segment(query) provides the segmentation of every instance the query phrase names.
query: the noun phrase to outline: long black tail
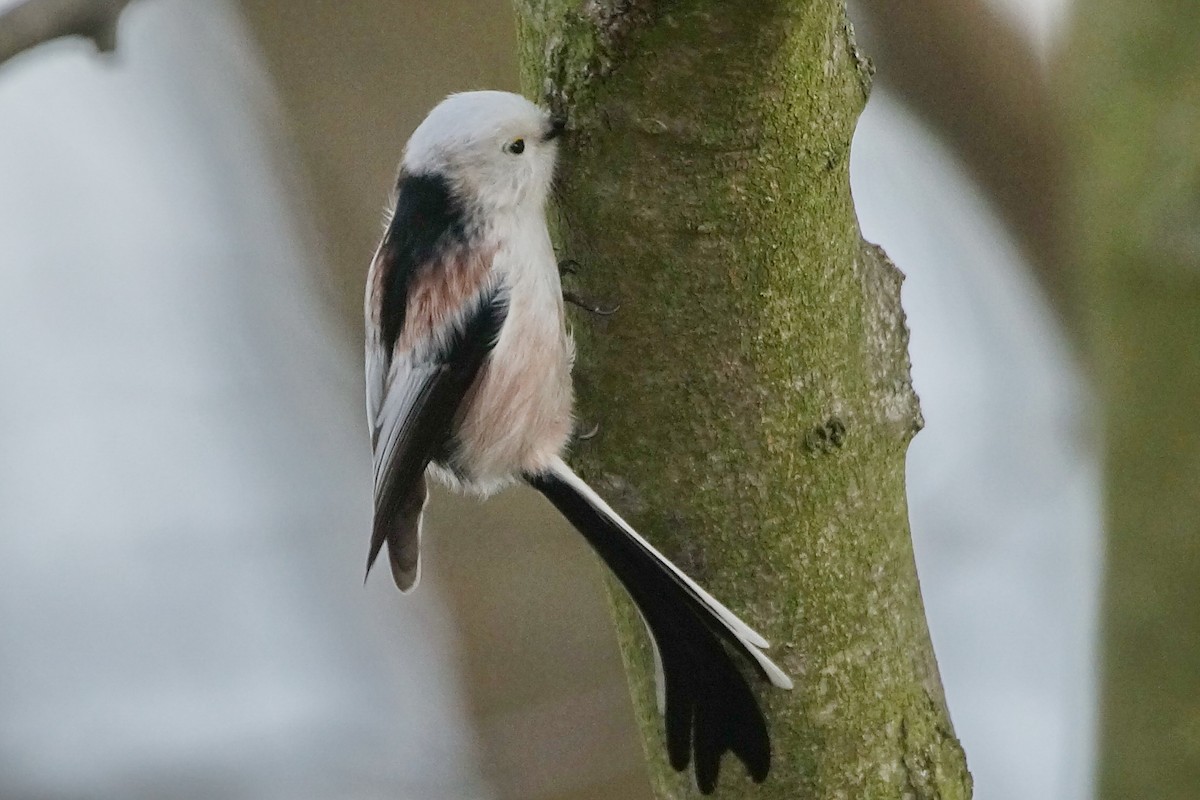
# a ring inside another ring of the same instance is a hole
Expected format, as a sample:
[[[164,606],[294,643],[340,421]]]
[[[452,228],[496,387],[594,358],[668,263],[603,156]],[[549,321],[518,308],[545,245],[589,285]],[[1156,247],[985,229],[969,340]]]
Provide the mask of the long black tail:
[[[791,680],[761,652],[768,642],[696,584],[638,534],[560,459],[546,472],[525,477],[580,531],[624,586],[642,614],[655,646],[660,710],[664,713],[669,760],[675,770],[684,771],[694,760],[697,785],[704,795],[714,791],[722,753],[732,751],[745,765],[752,779],[760,783],[769,774],[770,742],[765,719],[750,688],[722,640],[775,686],[791,689]]]

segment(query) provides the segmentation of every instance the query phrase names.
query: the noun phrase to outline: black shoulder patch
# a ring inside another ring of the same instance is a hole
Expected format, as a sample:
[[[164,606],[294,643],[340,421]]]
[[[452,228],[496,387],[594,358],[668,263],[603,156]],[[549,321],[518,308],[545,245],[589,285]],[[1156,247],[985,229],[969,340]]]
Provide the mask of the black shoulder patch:
[[[446,363],[459,368],[469,368],[473,378],[486,357],[496,345],[509,310],[509,296],[507,287],[501,284],[494,284],[481,295],[478,307],[469,317],[461,328],[455,331],[448,341],[443,358]]]
[[[403,328],[410,279],[418,268],[426,264],[441,250],[465,243],[467,235],[465,211],[443,177],[436,175],[411,175],[404,173],[398,180],[396,206],[382,245],[380,257],[383,261],[382,291],[380,315],[382,339],[386,352],[390,353]]]
[[[498,340],[509,310],[509,296],[507,287],[496,283],[485,290],[476,309],[470,314],[461,327],[455,330],[446,343],[445,349],[437,356],[447,368],[446,390],[450,396],[465,397],[479,376]],[[438,443],[431,460],[458,476],[463,481],[471,480],[471,472],[457,457],[459,446],[451,414],[438,419],[435,435]],[[439,399],[443,405],[450,405]]]

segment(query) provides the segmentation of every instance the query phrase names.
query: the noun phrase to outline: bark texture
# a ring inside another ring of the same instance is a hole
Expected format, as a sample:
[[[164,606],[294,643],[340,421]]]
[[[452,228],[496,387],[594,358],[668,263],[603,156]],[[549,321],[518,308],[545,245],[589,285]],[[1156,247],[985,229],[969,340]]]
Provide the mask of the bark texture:
[[[948,717],[924,618],[908,532],[904,479],[905,449],[922,422],[910,381],[906,331],[899,301],[900,272],[859,234],[848,185],[849,142],[869,87],[869,66],[858,53],[840,1],[728,3],[715,0],[517,0],[524,80],[532,95],[569,113],[572,132],[565,145],[558,199],[558,225],[564,253],[581,262],[582,290],[622,307],[611,319],[577,318],[579,413],[601,433],[579,447],[573,462],[649,539],[774,643],[770,654],[797,682],[791,694],[759,686],[770,719],[775,752],[770,779],[753,790],[739,763],[726,759],[717,796],[770,798],[968,798],[971,780]],[[667,766],[644,628],[621,597],[618,622],[658,797],[692,797],[691,779]]]
[[[1104,403],[1107,468],[1108,571],[1105,592],[1099,796],[1192,800],[1200,787],[1200,501],[1200,161],[1200,4],[1183,0],[1162,0],[1133,4],[1112,0],[1084,0],[1078,17],[1071,84],[1080,226],[1075,237],[1082,247],[1081,273],[1089,282],[1090,329]]]

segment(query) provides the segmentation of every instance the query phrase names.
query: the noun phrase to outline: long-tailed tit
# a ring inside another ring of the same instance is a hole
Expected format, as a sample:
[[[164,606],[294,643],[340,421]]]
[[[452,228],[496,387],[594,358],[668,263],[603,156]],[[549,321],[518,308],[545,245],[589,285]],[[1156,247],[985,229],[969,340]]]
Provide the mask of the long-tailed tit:
[[[374,519],[368,570],[386,542],[393,579],[401,591],[410,591],[421,577],[420,540],[429,477],[485,496],[521,479],[542,493],[583,535],[623,585],[641,612],[654,644],[660,710],[665,714],[669,762],[681,772],[693,761],[699,789],[709,794],[715,786],[721,754],[729,750],[744,762],[753,780],[764,780],[770,765],[770,745],[765,719],[748,684],[732,658],[735,654],[776,687],[791,688],[791,680],[761,652],[769,643],[659,553],[567,466],[562,457],[573,429],[572,341],[565,324],[562,288],[544,213],[564,123],[516,94],[486,91],[454,94],[435,107],[407,142],[397,181],[391,218],[369,270],[365,304],[367,408],[374,456]]]

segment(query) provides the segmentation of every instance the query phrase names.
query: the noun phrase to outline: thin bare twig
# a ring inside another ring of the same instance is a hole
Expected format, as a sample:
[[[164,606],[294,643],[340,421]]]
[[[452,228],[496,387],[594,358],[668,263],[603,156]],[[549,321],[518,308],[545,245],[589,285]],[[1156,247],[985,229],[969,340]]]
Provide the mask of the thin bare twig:
[[[115,49],[117,24],[121,12],[132,0],[25,0],[0,14],[0,65],[16,55],[41,43],[65,36],[82,36],[92,40],[99,52],[110,52]]]

